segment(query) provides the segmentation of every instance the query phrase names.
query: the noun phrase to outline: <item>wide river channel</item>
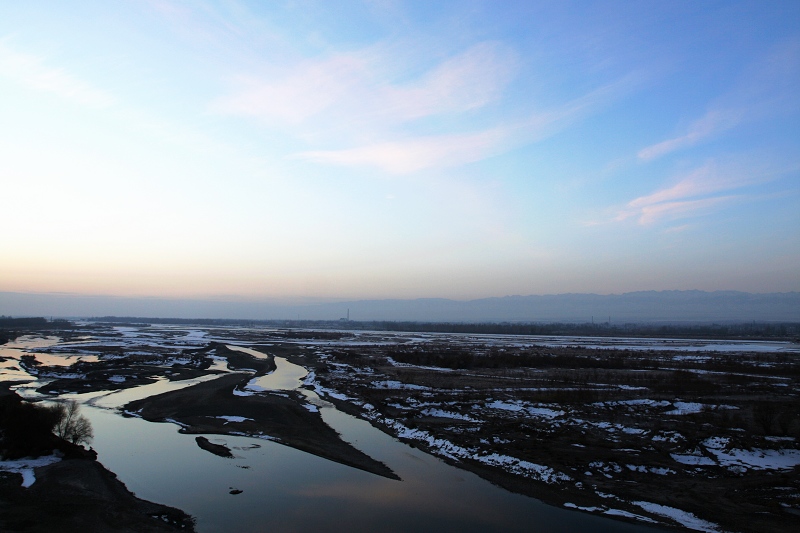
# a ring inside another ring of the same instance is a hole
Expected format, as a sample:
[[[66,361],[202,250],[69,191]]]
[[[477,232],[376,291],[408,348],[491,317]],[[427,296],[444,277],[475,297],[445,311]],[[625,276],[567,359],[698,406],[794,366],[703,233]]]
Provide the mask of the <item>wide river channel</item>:
[[[268,440],[239,436],[205,435],[213,442],[228,445],[236,457],[221,458],[197,447],[194,435],[180,434],[176,424],[156,423],[121,416],[117,409],[129,401],[186,385],[167,381],[111,393],[93,393],[67,396],[83,402],[82,412],[92,421],[95,436],[91,446],[98,452],[98,460],[120,478],[138,497],[180,508],[194,516],[198,532],[226,532],[337,531],[360,532],[387,531],[456,531],[460,532],[515,531],[554,532],[635,532],[656,531],[651,528],[546,505],[535,499],[514,494],[394,439],[361,420],[340,411],[310,391],[302,390],[313,404],[317,405],[325,422],[335,429],[343,439],[390,467],[403,481],[392,480],[338,464]],[[298,388],[307,370],[276,356],[277,370],[257,383],[260,387],[282,390]],[[251,349],[239,349],[262,356]],[[234,488],[243,492],[231,495]]]

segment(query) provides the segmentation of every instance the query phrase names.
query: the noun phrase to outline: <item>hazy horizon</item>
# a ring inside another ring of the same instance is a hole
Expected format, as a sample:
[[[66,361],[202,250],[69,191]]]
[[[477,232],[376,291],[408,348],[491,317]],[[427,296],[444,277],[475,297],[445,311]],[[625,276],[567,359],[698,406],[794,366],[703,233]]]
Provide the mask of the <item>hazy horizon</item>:
[[[198,319],[338,321],[345,318],[356,321],[483,322],[551,323],[555,322],[674,323],[751,322],[800,322],[800,292],[774,293],[748,293],[733,291],[645,291],[610,295],[582,294],[529,295],[469,300],[454,300],[437,298],[324,301],[301,301],[241,299],[198,299],[138,298],[56,293],[20,293],[0,292],[0,315],[81,318],[112,316],[120,317]]]
[[[316,301],[436,298],[462,300],[519,295],[685,290],[771,293],[800,291],[800,3],[795,1],[667,2],[463,2],[367,1],[267,3],[239,0],[52,3],[34,0],[0,6],[0,170],[2,181],[0,292],[175,300]]]

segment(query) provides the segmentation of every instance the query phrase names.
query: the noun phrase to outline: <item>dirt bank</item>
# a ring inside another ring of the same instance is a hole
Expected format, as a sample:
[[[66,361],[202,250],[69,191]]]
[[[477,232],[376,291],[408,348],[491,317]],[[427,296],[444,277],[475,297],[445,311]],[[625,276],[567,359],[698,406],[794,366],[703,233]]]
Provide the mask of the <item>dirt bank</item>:
[[[12,532],[49,533],[55,531],[64,533],[119,532],[159,532],[194,531],[192,518],[180,510],[136,498],[114,474],[95,461],[84,459],[62,461],[35,469],[36,482],[28,488],[22,487],[20,474],[0,472],[0,530]]]

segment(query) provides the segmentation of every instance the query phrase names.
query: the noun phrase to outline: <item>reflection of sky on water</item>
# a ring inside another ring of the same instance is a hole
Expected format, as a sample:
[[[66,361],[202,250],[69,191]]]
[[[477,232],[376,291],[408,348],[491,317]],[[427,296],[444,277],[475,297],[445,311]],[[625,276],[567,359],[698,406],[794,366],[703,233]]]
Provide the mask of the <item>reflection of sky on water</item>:
[[[137,418],[123,418],[108,410],[88,406],[83,412],[92,419],[96,436],[93,445],[103,463],[123,480],[138,496],[181,508],[197,517],[199,532],[313,531],[342,530],[355,531],[399,531],[432,530],[468,532],[477,531],[529,531],[533,522],[539,531],[646,531],[639,526],[629,525],[547,506],[533,499],[509,493],[469,473],[449,466],[437,459],[402,444],[360,420],[329,407],[321,409],[324,418],[343,438],[392,468],[404,481],[395,481],[357,470],[266,440],[245,437],[206,435],[212,442],[227,444],[236,456],[232,459],[219,458],[197,447],[193,435],[179,434],[175,425],[149,423]],[[231,487],[244,491],[238,495],[229,495]]]
[[[40,354],[30,352],[29,350],[53,346],[58,343],[59,338],[54,336],[45,337],[33,335],[25,335],[10,341],[0,347],[0,358],[4,359],[0,364],[0,381],[27,381],[35,378],[19,367],[20,358],[24,355],[30,355],[39,356]]]
[[[69,394],[62,396],[76,399],[104,409],[112,409],[119,408],[130,402],[152,396],[185,388],[200,383],[219,378],[225,374],[213,374],[190,379],[177,381],[171,381],[165,378],[160,378],[154,383],[131,388],[108,391],[98,391],[82,394]]]
[[[180,434],[175,424],[158,424],[120,416],[115,409],[131,401],[220,377],[215,375],[172,383],[164,378],[155,383],[128,389],[68,395],[84,404],[83,413],[91,419],[96,434],[92,445],[99,455],[99,460],[140,497],[181,508],[198,518],[198,532],[325,531],[335,528],[354,532],[427,530],[468,532],[479,531],[615,531],[651,531],[643,526],[631,525],[545,505],[533,499],[513,494],[399,442],[362,421],[339,411],[310,391],[302,391],[312,404],[318,405],[323,418],[342,438],[394,470],[403,481],[391,480],[342,465],[266,440],[246,437],[206,435],[212,442],[227,444],[236,456],[232,459],[220,458],[197,447],[194,435]],[[184,341],[204,343],[209,340],[186,328],[162,328],[158,332],[148,331],[147,339],[136,337],[133,329],[123,332],[130,347],[145,342],[182,349]],[[276,356],[277,371],[258,379],[258,386],[280,390],[295,389],[308,370]],[[17,365],[19,356],[27,350],[54,346],[57,338],[19,338],[12,344],[0,349],[16,357],[7,361]],[[103,333],[83,342],[106,345]],[[23,388],[25,394],[44,383],[35,380]],[[9,379],[15,372],[0,367],[0,379]],[[265,355],[252,349],[230,346],[261,358]],[[392,334],[370,334],[371,339],[399,337]],[[230,488],[242,489],[242,494],[229,495]],[[469,336],[476,341],[487,342],[484,337]]]

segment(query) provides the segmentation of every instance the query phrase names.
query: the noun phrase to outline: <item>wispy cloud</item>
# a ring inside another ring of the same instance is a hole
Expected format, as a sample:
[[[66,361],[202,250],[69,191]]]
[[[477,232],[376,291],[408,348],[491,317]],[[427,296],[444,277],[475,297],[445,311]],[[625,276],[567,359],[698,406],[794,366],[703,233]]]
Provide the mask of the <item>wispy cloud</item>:
[[[299,123],[324,111],[355,92],[368,76],[366,61],[355,55],[339,55],[320,61],[311,61],[297,67],[277,81],[266,81],[251,77],[242,77],[236,82],[240,87],[236,93],[219,99],[212,103],[212,110],[220,113],[255,117],[266,121],[279,120],[291,123]]]
[[[744,115],[743,111],[738,109],[709,110],[705,115],[691,124],[685,134],[660,142],[642,149],[637,154],[639,159],[646,160],[654,159],[683,148],[688,147],[732,128],[739,124]]]
[[[5,76],[25,86],[38,91],[47,92],[76,103],[90,107],[99,108],[109,107],[115,103],[114,97],[109,94],[74,76],[62,68],[49,67],[44,58],[15,51],[0,40],[0,76]]]
[[[411,120],[436,114],[464,112],[482,107],[500,97],[503,89],[512,80],[516,66],[516,60],[514,52],[496,42],[484,42],[473,46],[462,53],[445,61],[427,73],[420,79],[406,85],[388,85],[382,90],[377,102],[378,108],[383,109],[385,114],[401,121]]]
[[[638,197],[630,201],[613,217],[616,222],[635,218],[640,225],[648,225],[664,220],[675,220],[704,215],[721,206],[736,201],[746,201],[754,198],[745,191],[748,186],[761,185],[775,180],[789,173],[798,171],[796,167],[772,167],[747,161],[738,160],[719,164],[712,161],[681,176],[674,180],[674,184],[647,195]]]
[[[734,195],[726,195],[699,199],[675,201],[669,201],[641,206],[636,212],[639,224],[644,225],[649,225],[664,220],[673,220],[699,216],[711,212],[714,208],[741,198],[740,196]]]
[[[639,150],[638,158],[645,161],[652,160],[713,138],[744,123],[764,117],[798,108],[797,94],[800,89],[800,42],[796,40],[781,44],[743,72],[740,80],[727,92],[712,102],[704,115],[693,121],[683,133]]]
[[[225,114],[256,117],[266,121],[280,120],[295,124],[315,118],[329,111],[359,123],[377,119],[384,122],[401,123],[433,115],[464,112],[482,107],[500,97],[503,89],[514,76],[515,57],[512,51],[498,43],[484,42],[473,46],[461,53],[438,64],[413,81],[405,83],[386,82],[385,64],[392,64],[392,58],[371,50],[333,55],[324,59],[309,60],[271,79],[242,77],[233,82],[238,88],[230,95],[220,98],[211,104],[212,110]]]
[[[432,167],[443,167],[459,165],[480,160],[491,154],[505,137],[504,132],[498,129],[475,134],[423,137],[400,141],[378,143],[344,150],[311,151],[298,154],[295,157],[336,165],[351,166],[374,166],[392,174],[406,174]]]
[[[421,136],[384,141],[345,149],[308,151],[297,154],[293,157],[329,164],[348,166],[374,166],[393,174],[406,174],[433,167],[452,167],[478,161],[530,143],[540,141],[554,134],[570,124],[596,111],[626,92],[637,83],[638,76],[632,75],[599,88],[551,109],[537,112],[520,119],[501,121],[500,125],[477,132],[434,136]]]

